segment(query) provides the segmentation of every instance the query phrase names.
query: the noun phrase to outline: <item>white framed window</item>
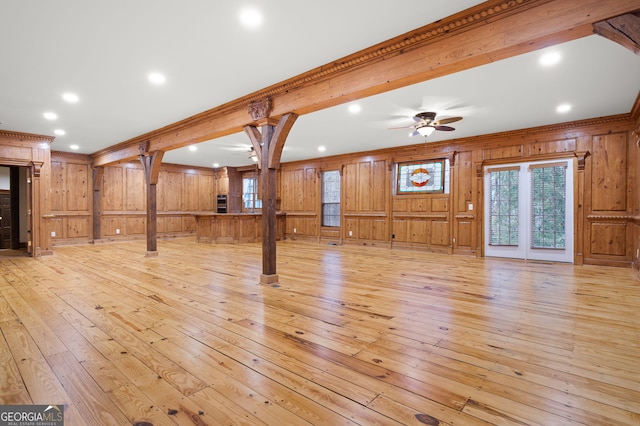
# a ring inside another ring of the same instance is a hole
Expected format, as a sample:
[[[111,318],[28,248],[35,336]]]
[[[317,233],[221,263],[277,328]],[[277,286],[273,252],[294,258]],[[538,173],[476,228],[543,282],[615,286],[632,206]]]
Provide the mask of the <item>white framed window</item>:
[[[258,179],[255,177],[243,177],[243,191],[242,195],[243,205],[243,211],[253,212],[262,208],[262,202],[259,198],[258,187]]]
[[[331,227],[340,227],[340,172],[336,170],[334,171],[326,171],[322,172],[322,198],[321,202],[322,208],[322,215],[321,222],[322,226]]]

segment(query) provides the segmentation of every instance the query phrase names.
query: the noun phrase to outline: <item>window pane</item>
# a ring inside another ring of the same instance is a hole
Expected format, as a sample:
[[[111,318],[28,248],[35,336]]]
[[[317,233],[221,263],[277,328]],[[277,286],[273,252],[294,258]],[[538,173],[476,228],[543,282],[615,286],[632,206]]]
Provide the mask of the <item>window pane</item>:
[[[499,170],[501,171],[490,172],[489,178],[490,184],[489,227],[489,245],[497,245],[518,246],[519,215],[518,201],[518,188],[519,170]]]
[[[328,204],[323,204],[323,226],[332,226],[336,227],[340,226],[340,205],[337,203],[332,203]]]
[[[564,166],[531,168],[531,201],[532,205],[531,220],[531,248],[548,248],[565,249],[565,217],[566,195],[566,171]]]
[[[396,190],[398,194],[419,193],[440,193],[448,191],[448,183],[444,183],[448,176],[448,167],[445,171],[445,160],[434,160],[436,161],[422,162],[402,163],[397,165],[397,186]]]
[[[249,178],[243,178],[243,194],[242,192],[243,209],[246,210],[252,211],[255,209],[260,209],[262,206],[261,200],[258,199],[257,184],[257,178],[253,177]]]
[[[327,226],[336,227],[340,226],[340,175],[339,171],[327,171],[322,173],[322,226]]]

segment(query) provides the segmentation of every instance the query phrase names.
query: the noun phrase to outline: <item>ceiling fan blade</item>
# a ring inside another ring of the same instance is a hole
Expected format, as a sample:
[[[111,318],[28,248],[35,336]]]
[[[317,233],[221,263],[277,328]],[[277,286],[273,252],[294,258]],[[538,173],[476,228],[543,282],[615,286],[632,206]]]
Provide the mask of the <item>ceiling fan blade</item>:
[[[409,136],[411,137],[419,135],[418,131],[416,130],[417,131],[413,131]]]
[[[436,130],[441,131],[454,131],[455,129],[455,128],[448,126],[443,126],[439,125],[441,126],[434,126]]]
[[[445,118],[436,120],[434,123],[434,125],[438,126],[439,125],[451,123],[456,122],[462,120],[462,117],[448,117],[450,118]]]

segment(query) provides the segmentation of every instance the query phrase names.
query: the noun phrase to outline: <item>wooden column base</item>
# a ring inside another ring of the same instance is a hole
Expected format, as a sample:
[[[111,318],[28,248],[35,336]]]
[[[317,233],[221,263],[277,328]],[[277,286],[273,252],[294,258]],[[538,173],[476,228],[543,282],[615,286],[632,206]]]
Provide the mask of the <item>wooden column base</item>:
[[[158,257],[158,251],[146,251],[145,257]]]
[[[261,274],[260,279],[260,284],[264,284],[269,285],[278,284],[279,282],[279,278],[278,274]]]

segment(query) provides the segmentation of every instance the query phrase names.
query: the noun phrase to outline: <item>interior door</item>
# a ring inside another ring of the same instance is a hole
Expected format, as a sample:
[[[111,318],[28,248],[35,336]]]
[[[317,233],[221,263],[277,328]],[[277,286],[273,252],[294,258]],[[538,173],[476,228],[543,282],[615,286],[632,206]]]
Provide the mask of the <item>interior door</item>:
[[[573,159],[559,161],[518,163],[485,168],[485,207],[484,211],[485,223],[485,255],[489,256],[567,262],[573,263]]]

